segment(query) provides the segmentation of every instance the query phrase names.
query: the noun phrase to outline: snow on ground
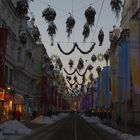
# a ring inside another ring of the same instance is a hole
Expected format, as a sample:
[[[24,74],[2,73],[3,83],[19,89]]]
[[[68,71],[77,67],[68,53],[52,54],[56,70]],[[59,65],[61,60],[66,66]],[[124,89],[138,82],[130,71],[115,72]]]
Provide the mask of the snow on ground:
[[[57,116],[61,118],[63,118],[69,115],[68,113],[59,113]]]
[[[97,123],[101,123],[101,121],[98,117],[92,116],[93,117],[88,117],[84,115],[81,116],[87,121],[87,122],[97,124]]]
[[[31,134],[31,130],[18,121],[16,120],[9,120],[11,121],[6,121],[6,122],[0,125],[0,129],[2,130],[3,134]]]
[[[113,127],[109,127],[100,123],[101,124],[97,124],[96,126],[108,131],[109,133],[117,135],[120,135],[120,131],[117,130],[112,128]]]
[[[109,127],[107,126],[102,124],[100,119],[97,117],[91,116],[93,117],[89,117],[84,114],[82,114],[81,117],[83,117],[86,121],[90,123],[94,123],[96,126],[105,130],[111,134],[114,134],[115,135],[122,140],[140,140],[140,135],[138,136],[134,136],[130,134],[123,133],[117,130],[112,128],[113,127]]]
[[[33,120],[31,120],[31,123],[46,124],[51,124],[55,122],[51,119],[51,118],[46,116],[40,115],[40,116],[36,118]]]
[[[0,130],[0,140],[3,140],[4,138],[2,130]]]
[[[61,118],[55,115],[52,115],[51,118],[53,121],[57,121],[61,119]]]

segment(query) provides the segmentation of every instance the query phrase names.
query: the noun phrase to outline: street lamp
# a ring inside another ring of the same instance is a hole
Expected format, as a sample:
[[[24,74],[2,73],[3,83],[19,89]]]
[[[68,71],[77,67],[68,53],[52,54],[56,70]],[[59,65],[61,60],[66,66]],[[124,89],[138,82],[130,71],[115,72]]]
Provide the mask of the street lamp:
[[[8,86],[7,88],[9,92],[11,90],[12,89]]]

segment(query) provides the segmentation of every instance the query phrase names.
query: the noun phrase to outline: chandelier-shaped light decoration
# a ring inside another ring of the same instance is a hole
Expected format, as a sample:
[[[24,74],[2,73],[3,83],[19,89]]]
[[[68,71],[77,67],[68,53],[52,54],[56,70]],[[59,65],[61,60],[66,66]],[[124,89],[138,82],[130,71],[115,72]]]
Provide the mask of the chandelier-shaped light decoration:
[[[90,73],[89,78],[90,81],[92,82],[94,80],[93,73]]]
[[[96,70],[98,74],[99,75],[100,75],[101,69],[101,67],[99,66],[97,66]]]
[[[87,81],[86,80],[85,76],[84,74],[82,78],[83,84]]]
[[[68,65],[69,63],[70,70],[71,70],[74,64],[73,60],[71,59],[70,58]]]
[[[87,70],[91,71],[93,68],[93,67],[90,63],[87,67]]]
[[[37,26],[35,26],[32,32],[33,36],[33,38],[36,40],[34,41],[38,41],[40,37],[40,32]]]
[[[66,24],[66,31],[68,35],[67,34],[68,38],[70,38],[70,34],[72,34],[72,30],[74,27],[75,23],[75,19],[70,15],[67,19]]]
[[[108,65],[109,55],[109,51],[107,51],[104,53],[104,57],[106,61],[107,66]]]
[[[26,0],[19,0],[17,1],[16,10],[19,16],[23,17],[24,16],[28,13],[28,7],[29,9],[28,1]]]
[[[104,38],[104,33],[102,29],[101,28],[98,35],[99,45],[99,46],[103,46],[102,45]]]
[[[84,62],[82,58],[80,58],[78,62],[77,68],[79,71],[84,68]]]
[[[68,76],[67,74],[66,79],[69,81],[71,81],[71,76]]]
[[[96,55],[93,54],[91,58],[92,62],[95,62],[97,59]]]
[[[54,22],[52,21],[53,22],[49,22],[47,31],[49,36],[51,37],[51,46],[53,46],[54,38],[54,36],[56,33],[57,28]]]
[[[24,46],[27,42],[27,33],[24,31],[20,31],[19,36],[20,41]]]
[[[84,37],[83,41],[85,42],[85,41],[88,37],[90,33],[90,28],[88,23],[85,23],[84,27],[83,25],[83,30],[82,34]]]
[[[52,8],[49,6],[48,8],[44,9],[42,13],[42,17],[44,17],[47,22],[50,22],[55,20],[56,15],[56,11]]]
[[[76,83],[77,81],[77,76],[75,75],[73,79]]]
[[[60,58],[58,57],[56,61],[56,63],[59,67],[60,71],[62,69],[63,65],[63,64]]]
[[[119,16],[122,6],[123,8],[122,1],[123,0],[111,0],[110,5],[112,10],[115,14],[118,19],[119,17]]]
[[[54,65],[53,64],[49,64],[49,69],[52,71],[54,69]]]
[[[90,6],[91,7],[88,7],[85,11],[85,16],[88,24],[92,27],[94,24],[96,12],[94,8]]]

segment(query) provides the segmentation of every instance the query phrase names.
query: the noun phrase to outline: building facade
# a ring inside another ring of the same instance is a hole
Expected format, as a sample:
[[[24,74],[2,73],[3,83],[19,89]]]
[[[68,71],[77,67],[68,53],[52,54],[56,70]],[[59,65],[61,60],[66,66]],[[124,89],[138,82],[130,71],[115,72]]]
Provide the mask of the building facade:
[[[29,17],[27,16],[19,17],[16,10],[16,2],[18,1],[10,0],[1,0],[0,3],[0,27],[2,28],[6,28],[8,31],[8,36],[6,49],[5,60],[5,65],[4,69],[5,73],[5,96],[1,104],[1,109],[2,115],[4,119],[10,119],[12,111],[15,111],[20,110],[20,113],[21,111],[23,117],[25,117],[29,116],[34,109],[34,97],[36,97],[39,93],[38,94],[37,83],[39,76],[40,78],[40,73],[38,72],[36,67],[41,67],[38,64],[38,59],[36,55],[37,52],[39,47],[32,33],[33,28],[27,23],[32,21],[30,20],[29,22]],[[24,36],[20,37],[21,33]]]

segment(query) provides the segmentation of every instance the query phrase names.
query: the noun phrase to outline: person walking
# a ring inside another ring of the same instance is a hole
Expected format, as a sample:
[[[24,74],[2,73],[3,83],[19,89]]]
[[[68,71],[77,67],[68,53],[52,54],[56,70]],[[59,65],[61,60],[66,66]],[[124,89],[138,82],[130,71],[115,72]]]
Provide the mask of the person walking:
[[[19,110],[16,112],[16,117],[18,121],[20,121],[21,113]]]

